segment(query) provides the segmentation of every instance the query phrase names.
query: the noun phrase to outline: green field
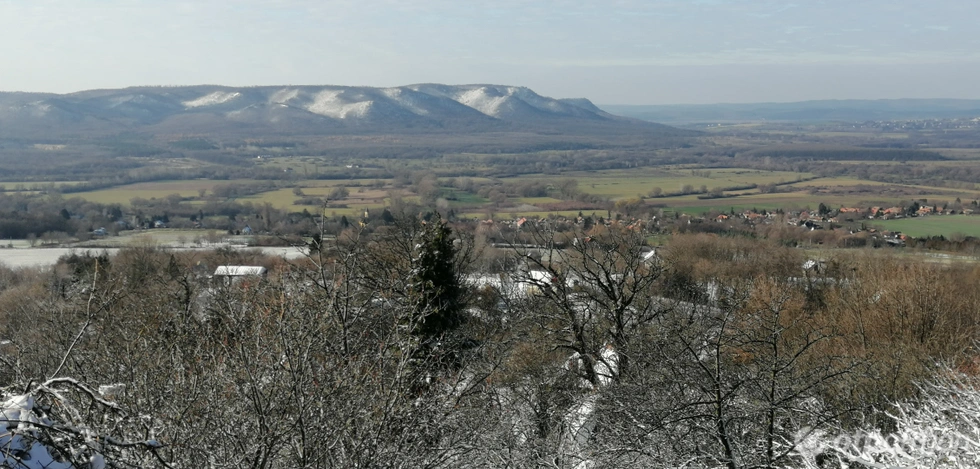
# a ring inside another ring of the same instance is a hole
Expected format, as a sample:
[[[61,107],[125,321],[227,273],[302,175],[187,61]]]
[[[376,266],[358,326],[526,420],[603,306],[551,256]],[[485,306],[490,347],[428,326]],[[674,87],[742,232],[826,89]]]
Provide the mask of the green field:
[[[959,235],[980,237],[980,216],[970,215],[950,215],[948,216],[931,216],[878,221],[873,224],[891,231],[899,231],[910,236],[917,237],[942,235],[948,237],[959,234]]]
[[[156,247],[168,246],[175,247],[187,247],[230,238],[224,230],[194,229],[179,229],[164,228],[148,230],[128,230],[119,232],[118,236],[109,236],[76,243],[78,247],[110,247],[114,248],[151,246]]]
[[[523,180],[543,180],[551,182],[562,179],[573,178],[578,180],[578,188],[581,192],[615,199],[635,197],[639,195],[646,196],[654,187],[659,187],[665,195],[679,193],[686,185],[698,191],[702,186],[709,190],[720,188],[758,184],[784,183],[812,177],[811,173],[803,173],[779,171],[767,171],[752,169],[730,168],[695,170],[673,167],[660,167],[656,168],[639,168],[627,170],[611,170],[591,172],[570,172],[557,176],[534,175],[503,179],[506,183]],[[708,176],[692,174],[692,171],[706,171]]]
[[[868,194],[840,195],[811,194],[807,191],[768,194],[753,194],[735,197],[715,199],[698,199],[696,195],[671,198],[649,199],[650,203],[660,204],[689,214],[699,214],[713,209],[723,211],[755,208],[771,210],[777,208],[788,210],[814,209],[821,203],[833,208],[872,205],[894,205],[900,201],[924,198],[941,206],[954,201],[956,197],[942,194],[923,194],[915,196],[892,196]],[[964,200],[971,200],[977,194],[963,195]]]
[[[163,198],[173,194],[178,194],[184,197],[197,197],[201,190],[211,191],[214,187],[232,184],[255,184],[254,180],[216,180],[197,179],[193,180],[161,181],[131,184],[92,191],[68,194],[67,197],[79,197],[94,202],[106,204],[115,203],[129,205],[131,199],[138,197],[146,199]]]
[[[895,205],[902,201],[927,199],[930,204],[952,203],[957,197],[965,201],[980,199],[980,191],[912,185],[891,184],[848,177],[815,178],[811,173],[740,168],[701,168],[689,165],[666,166],[586,172],[581,171],[550,175],[532,174],[494,179],[502,184],[518,184],[531,181],[543,182],[552,188],[548,197],[510,197],[501,207],[489,207],[489,199],[452,187],[452,178],[442,178],[442,197],[447,199],[458,215],[466,213],[485,214],[489,211],[519,215],[542,215],[549,204],[562,203],[557,197],[557,183],[565,179],[576,179],[578,192],[614,200],[643,197],[647,204],[694,215],[716,210],[723,212],[749,209],[784,210],[811,209],[822,203],[834,208],[845,206]],[[417,195],[406,189],[396,189],[392,180],[361,178],[333,180],[301,179],[279,181],[237,180],[191,180],[147,182],[67,195],[80,197],[95,202],[129,204],[133,198],[160,199],[176,193],[187,199],[183,203],[199,206],[211,199],[214,188],[231,184],[272,186],[278,188],[247,196],[237,197],[236,201],[270,205],[288,211],[319,211],[319,206],[294,204],[302,198],[327,198],[336,186],[346,186],[349,194],[346,198],[328,202],[347,206],[327,209],[328,214],[360,214],[365,209],[379,209],[391,203],[391,192],[398,194],[406,201],[418,200]],[[702,199],[700,193],[679,195],[684,190],[701,191],[764,184],[779,184],[777,193],[761,193],[756,187],[724,192],[726,198]],[[490,178],[467,178],[476,184],[492,183]],[[653,188],[660,188],[661,197],[649,198]],[[958,231],[954,229],[937,228],[941,234]],[[302,190],[303,196],[295,194],[295,187]],[[201,191],[206,191],[207,198],[199,198]],[[969,226],[960,232],[970,233]]]
[[[699,199],[697,194],[649,199],[649,203],[663,205],[688,214],[698,214],[713,210],[725,211],[757,208],[769,210],[780,208],[788,210],[813,208],[822,203],[834,208],[843,207],[885,205],[894,205],[900,202],[926,199],[931,204],[953,203],[957,198],[966,201],[980,198],[980,191],[961,189],[941,188],[917,185],[898,185],[846,177],[820,178],[778,186],[778,193],[761,193],[756,189],[725,192],[726,198],[710,199]]]
[[[818,178],[813,180],[797,182],[790,185],[792,187],[804,187],[808,188],[813,187],[833,187],[866,186],[873,186],[888,185],[888,183],[848,177],[836,177],[834,178]]]
[[[41,187],[55,186],[55,187],[76,185],[86,182],[84,181],[76,181],[64,180],[62,181],[0,181],[0,186],[4,187],[7,190],[14,190],[18,186],[23,186],[28,188],[36,186]]]
[[[306,210],[313,212],[321,210],[319,206],[313,205],[301,205],[294,203],[306,197],[325,198],[332,192],[334,187],[342,184],[334,184],[334,186],[302,187],[303,196],[297,196],[292,188],[277,189],[235,199],[240,202],[249,202],[255,204],[263,204],[267,203],[277,208],[290,212]],[[347,208],[328,208],[328,213],[334,212],[345,215],[362,213],[365,208],[373,210],[383,207],[390,202],[387,190],[362,187],[348,187],[349,194],[346,198],[339,200],[327,200],[331,204],[347,205]]]

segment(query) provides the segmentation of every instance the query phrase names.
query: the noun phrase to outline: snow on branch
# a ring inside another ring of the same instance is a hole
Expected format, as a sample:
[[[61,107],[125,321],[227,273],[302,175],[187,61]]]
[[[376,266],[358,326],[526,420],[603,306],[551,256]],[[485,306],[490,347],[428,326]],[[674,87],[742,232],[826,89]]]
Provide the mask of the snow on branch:
[[[869,468],[973,468],[980,467],[980,378],[962,375],[946,369],[935,381],[921,386],[922,396],[916,401],[898,403],[889,415],[895,422],[896,432],[884,433],[876,429],[866,429],[834,435],[819,431],[801,431],[797,451],[808,469],[823,467],[816,461],[830,457],[838,459],[845,468],[854,464]]]
[[[171,467],[158,451],[165,447],[155,439],[128,441],[118,436],[120,427],[100,428],[85,420],[78,408],[83,408],[90,412],[94,409],[104,415],[88,420],[118,423],[128,415],[121,407],[98,392],[72,378],[51,378],[27,393],[3,393],[0,408],[0,467],[19,469],[100,469],[117,466],[116,461],[124,466],[145,467],[150,457],[161,467]],[[70,395],[81,395],[88,399],[89,404],[78,404],[69,399]],[[106,419],[111,414],[117,418]]]

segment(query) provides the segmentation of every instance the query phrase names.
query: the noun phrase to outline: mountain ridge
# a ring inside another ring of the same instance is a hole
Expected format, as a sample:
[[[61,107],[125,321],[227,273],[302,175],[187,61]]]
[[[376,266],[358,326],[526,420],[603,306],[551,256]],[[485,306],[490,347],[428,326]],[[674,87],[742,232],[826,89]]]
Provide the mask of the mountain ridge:
[[[628,129],[684,136],[684,131],[627,117],[617,116],[604,111],[585,98],[557,99],[543,96],[526,87],[488,84],[452,85],[423,83],[396,87],[373,87],[309,85],[235,87],[220,85],[204,85],[169,87],[136,86],[118,89],[96,89],[63,94],[47,93],[0,92],[0,137],[44,133],[54,136],[83,132],[147,131],[151,133],[182,133],[192,131],[217,134],[265,131],[280,134],[300,134],[307,135],[383,131],[451,131],[486,132],[516,130],[571,130],[591,127]]]

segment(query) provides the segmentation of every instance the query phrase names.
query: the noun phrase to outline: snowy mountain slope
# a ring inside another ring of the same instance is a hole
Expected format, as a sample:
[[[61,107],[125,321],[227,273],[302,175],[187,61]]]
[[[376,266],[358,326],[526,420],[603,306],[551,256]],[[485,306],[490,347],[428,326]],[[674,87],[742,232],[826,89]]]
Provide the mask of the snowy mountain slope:
[[[237,92],[222,92],[218,91],[193,100],[183,102],[184,106],[188,108],[191,108],[216,105],[225,103],[241,96],[241,93]]]
[[[527,130],[541,124],[551,131],[592,125],[629,126],[648,131],[660,128],[666,131],[676,130],[650,123],[614,116],[601,110],[585,99],[560,100],[542,96],[525,87],[478,84],[466,85],[419,84],[390,88],[327,86],[279,86],[234,88],[221,86],[143,87],[114,90],[94,90],[62,95],[33,93],[0,93],[0,135],[39,129],[51,132],[146,130],[152,132],[210,132],[270,128],[279,132],[316,133],[348,128],[360,131],[427,128],[444,130],[463,129],[468,132],[495,131],[510,127]]]

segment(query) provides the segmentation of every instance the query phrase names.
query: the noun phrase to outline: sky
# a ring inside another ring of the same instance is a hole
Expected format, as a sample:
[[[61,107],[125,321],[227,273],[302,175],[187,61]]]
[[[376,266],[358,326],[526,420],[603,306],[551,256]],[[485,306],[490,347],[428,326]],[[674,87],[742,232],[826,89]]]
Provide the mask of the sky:
[[[555,99],[585,97],[599,104],[692,104],[730,102],[781,102],[820,99],[953,98],[980,99],[980,34],[977,30],[980,3],[975,0],[635,0],[574,1],[560,0],[197,0],[0,0],[0,91],[65,92],[144,85],[308,85],[397,86],[418,83],[523,85]]]

